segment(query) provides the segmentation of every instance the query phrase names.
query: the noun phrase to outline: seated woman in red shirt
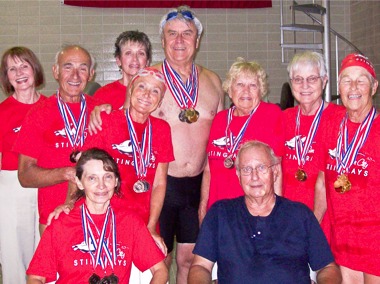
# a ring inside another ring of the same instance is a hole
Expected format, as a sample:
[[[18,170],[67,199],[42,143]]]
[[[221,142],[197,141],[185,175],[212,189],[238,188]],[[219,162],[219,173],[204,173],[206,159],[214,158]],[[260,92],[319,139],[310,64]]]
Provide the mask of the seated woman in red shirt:
[[[164,256],[155,243],[141,218],[132,212],[118,206],[116,201],[119,197],[121,180],[117,165],[108,152],[95,148],[83,152],[76,166],[77,186],[78,186],[77,197],[85,202],[77,202],[75,207],[68,215],[64,214],[52,223],[45,231],[35,254],[27,271],[28,279],[27,283],[44,283],[56,280],[58,272],[59,277],[56,283],[106,283],[128,283],[132,262],[142,271],[150,269],[153,275],[154,283],[166,283],[168,279],[168,271],[163,261]]]

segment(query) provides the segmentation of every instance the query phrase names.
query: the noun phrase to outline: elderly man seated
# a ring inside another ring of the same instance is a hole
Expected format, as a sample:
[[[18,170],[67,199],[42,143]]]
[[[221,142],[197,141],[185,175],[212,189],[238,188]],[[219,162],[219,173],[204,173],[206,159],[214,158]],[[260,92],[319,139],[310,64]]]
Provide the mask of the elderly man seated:
[[[218,284],[249,283],[304,283],[310,284],[309,267],[317,271],[317,283],[341,283],[340,271],[335,262],[325,237],[313,213],[305,205],[277,196],[274,192],[274,186],[279,176],[281,169],[280,162],[269,145],[256,141],[249,141],[242,146],[235,162],[237,175],[245,196],[234,199],[220,201],[214,204],[205,217],[194,251],[195,257],[189,273],[189,284],[211,283],[211,272],[214,262],[218,263]]]

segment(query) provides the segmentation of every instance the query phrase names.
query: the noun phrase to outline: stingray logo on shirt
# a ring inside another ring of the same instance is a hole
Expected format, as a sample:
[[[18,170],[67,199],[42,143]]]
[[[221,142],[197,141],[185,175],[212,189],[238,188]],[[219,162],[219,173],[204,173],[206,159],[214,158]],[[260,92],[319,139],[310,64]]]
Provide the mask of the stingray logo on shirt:
[[[119,151],[120,153],[125,154],[129,156],[132,156],[133,150],[132,144],[131,140],[127,140],[119,144],[112,144],[112,149],[115,149]]]
[[[52,131],[54,132],[54,136],[57,138],[61,138],[65,140],[65,142],[61,141],[57,142],[55,142],[55,148],[72,148],[72,147],[68,139],[67,134],[65,128],[63,128],[58,130]],[[69,131],[70,136],[72,136],[73,137],[75,135],[76,131],[74,127],[71,127]],[[87,136],[87,128],[85,129],[84,138],[88,137]],[[56,140],[58,139],[54,139]]]
[[[296,136],[287,141],[285,141],[285,145],[288,149],[292,150],[291,153],[286,152],[286,159],[289,160],[293,160],[297,161],[298,159],[295,150],[296,137],[298,140],[301,136],[302,135],[297,135],[299,136]],[[308,155],[306,155],[305,159],[308,163],[309,162],[313,160],[313,155],[309,155],[309,154],[313,154],[315,151],[311,145],[308,152]],[[301,139],[302,144],[304,145],[306,138],[304,135]],[[313,145],[316,142],[312,142]]]
[[[367,170],[370,163],[374,163],[375,161],[370,157],[368,157],[364,154],[359,152],[353,165],[350,167],[349,174],[352,174],[360,176],[368,176],[369,172],[368,170]],[[327,164],[326,167],[327,170],[336,171],[337,167],[336,166],[336,162],[337,152],[336,148],[332,149],[328,149],[328,151],[330,159]]]
[[[21,126],[17,127],[16,127],[11,130],[15,133],[16,133],[20,132],[21,128]]]
[[[222,137],[218,139],[213,140],[212,143],[215,146],[222,148],[226,146],[229,141],[229,138],[225,136],[223,137]]]
[[[297,135],[299,136],[296,136],[287,141],[285,141],[285,146],[286,146],[291,149],[295,149],[296,139],[298,139],[302,136],[301,135]],[[301,139],[302,144],[303,146],[306,140],[306,136],[303,136]],[[314,153],[314,150],[311,146],[308,153]],[[313,141],[312,145],[314,143]]]
[[[90,250],[88,247],[84,241],[82,243],[75,245],[71,246],[74,251],[79,251],[84,254],[84,257],[74,259],[73,264],[75,267],[80,266],[84,266],[91,265],[92,267],[92,258],[88,253],[91,249],[91,252],[95,252],[95,247],[92,245],[90,245]],[[127,266],[126,253],[129,249],[127,247],[120,244],[117,244],[116,254],[116,261],[117,265],[126,267]]]
[[[54,131],[54,134],[57,136],[63,136],[61,137],[65,138],[67,137],[66,133],[65,128],[62,129]],[[75,128],[71,128],[69,131],[69,133],[72,137],[75,133]]]
[[[216,139],[212,141],[212,144],[222,150],[220,151],[216,151],[212,150],[208,152],[208,156],[210,157],[214,157],[227,158],[229,155],[227,151],[227,147],[226,146],[229,141],[229,137],[225,136],[218,139]],[[233,159],[235,159],[237,154],[236,153],[238,151],[234,151],[236,152],[233,154]],[[238,148],[240,147],[239,145]]]

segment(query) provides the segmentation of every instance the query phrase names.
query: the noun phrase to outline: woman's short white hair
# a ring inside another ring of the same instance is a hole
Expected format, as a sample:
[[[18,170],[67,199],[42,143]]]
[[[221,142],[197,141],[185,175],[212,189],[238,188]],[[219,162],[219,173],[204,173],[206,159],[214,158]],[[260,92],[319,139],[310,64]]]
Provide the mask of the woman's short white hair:
[[[201,36],[203,31],[203,27],[201,22],[199,20],[195,15],[195,13],[191,10],[189,6],[184,5],[171,10],[166,14],[163,16],[160,22],[159,29],[159,33],[162,39],[163,35],[163,31],[165,26],[167,22],[172,20],[174,19],[178,19],[184,22],[193,22],[197,30],[197,34],[198,40]],[[185,13],[189,13],[191,14],[191,18],[187,17]],[[174,16],[170,17],[170,15],[171,14]]]
[[[293,73],[297,71],[302,70],[301,71],[307,68],[312,68],[317,67],[319,71],[319,77],[323,77],[327,76],[327,71],[325,61],[323,57],[320,53],[312,51],[305,51],[307,52],[297,53],[295,54],[291,61],[288,65],[287,69],[289,76],[290,79],[294,78],[293,77]]]

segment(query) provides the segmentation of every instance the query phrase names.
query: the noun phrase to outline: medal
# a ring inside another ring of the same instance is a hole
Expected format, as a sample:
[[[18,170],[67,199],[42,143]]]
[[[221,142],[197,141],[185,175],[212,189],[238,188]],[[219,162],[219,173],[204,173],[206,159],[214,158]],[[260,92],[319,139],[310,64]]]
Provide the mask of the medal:
[[[345,173],[349,172],[350,167],[353,165],[359,152],[359,151],[364,144],[368,136],[374,119],[376,115],[376,110],[373,106],[371,110],[367,115],[356,131],[355,134],[350,143],[349,144],[348,137],[348,129],[347,125],[348,117],[348,113],[342,120],[340,126],[336,149],[336,160],[337,172],[339,175],[337,179],[334,183],[335,190],[339,193],[345,193],[351,189],[352,185]]]
[[[186,82],[183,82],[181,77],[169,64],[165,59],[162,66],[162,72],[164,76],[171,93],[178,106],[182,109],[179,115],[179,120],[182,122],[193,123],[197,121],[199,117],[199,112],[195,110],[197,104],[198,96],[198,70],[193,62],[190,75]]]
[[[188,108],[190,109],[185,110],[186,122],[189,123],[193,123],[197,121],[199,116],[199,112],[197,111],[193,108]]]
[[[187,121],[186,116],[186,110],[182,109],[180,113],[179,112],[179,116],[178,116],[180,121],[182,122],[186,122]]]
[[[105,284],[103,283],[110,284],[118,284],[119,282],[119,280],[117,276],[113,273],[111,275],[107,276],[106,276],[101,279],[97,274],[93,273],[91,277],[89,279],[89,284]]]
[[[138,180],[140,181],[135,182],[133,186],[133,190],[137,193],[142,193],[146,192],[150,189],[150,185],[147,181],[143,180]]]
[[[70,155],[70,157],[69,158],[72,163],[76,163],[77,161],[76,157],[77,157],[80,152],[79,150],[74,150]]]
[[[351,188],[351,183],[349,180],[347,175],[343,174],[340,174],[337,179],[334,183],[334,187],[336,191],[336,192],[340,193],[344,193],[350,190]]]
[[[297,180],[302,182],[307,180],[307,176],[306,172],[302,169],[298,169],[296,172],[295,177]]]
[[[224,161],[224,167],[230,169],[234,167],[234,162],[231,156],[227,157]]]

